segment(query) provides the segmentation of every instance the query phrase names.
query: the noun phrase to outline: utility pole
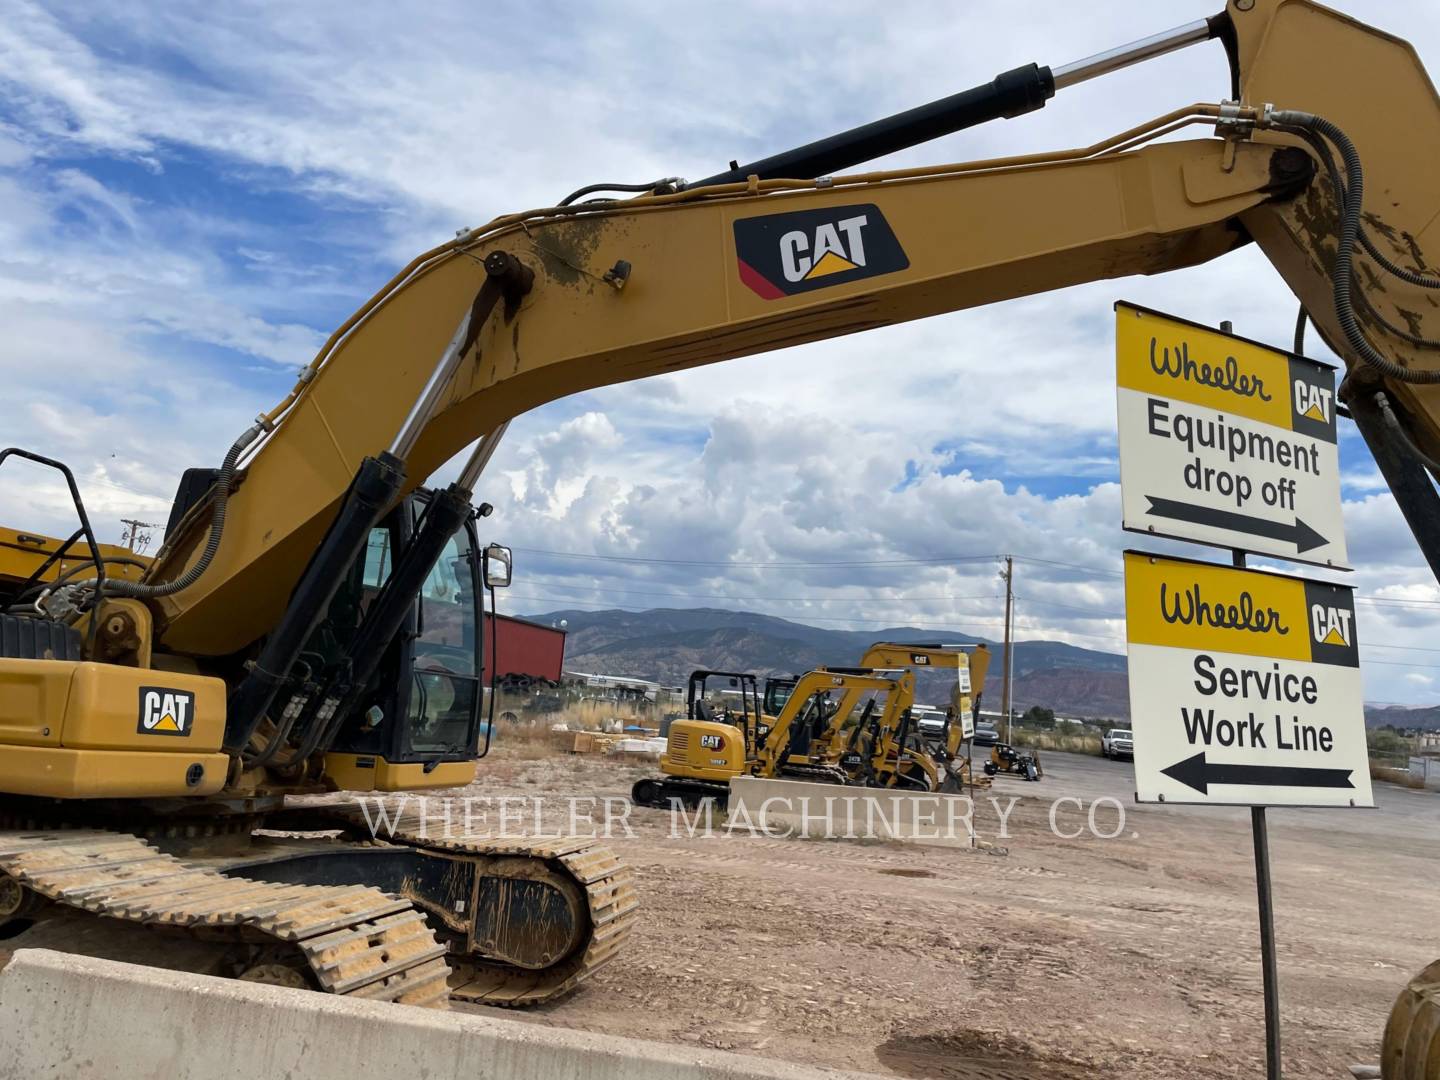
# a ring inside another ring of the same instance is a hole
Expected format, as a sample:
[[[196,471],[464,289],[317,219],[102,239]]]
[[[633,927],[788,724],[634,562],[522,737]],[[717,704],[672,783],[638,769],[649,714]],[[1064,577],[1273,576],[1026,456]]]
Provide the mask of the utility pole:
[[[136,552],[143,554],[153,538],[148,530],[159,527],[156,523],[150,523],[134,519],[121,519],[122,524],[126,526],[122,534],[121,542],[125,544],[131,552]]]
[[[1005,558],[1005,568],[1002,572],[1006,587],[1004,629],[1004,654],[1003,658],[1002,709],[1005,721],[1005,740],[1008,744],[1011,740],[1011,714],[1013,663],[1012,620],[1013,612],[1013,557],[1008,555]]]

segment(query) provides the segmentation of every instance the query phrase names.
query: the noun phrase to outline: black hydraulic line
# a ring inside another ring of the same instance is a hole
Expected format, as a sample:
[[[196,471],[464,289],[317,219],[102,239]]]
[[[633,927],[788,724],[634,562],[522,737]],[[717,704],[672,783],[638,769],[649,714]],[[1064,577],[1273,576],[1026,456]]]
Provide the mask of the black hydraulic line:
[[[196,562],[176,578],[162,583],[132,582],[122,578],[110,580],[103,590],[108,594],[140,599],[149,599],[169,596],[190,587],[205,573],[218,550],[224,530],[228,500],[241,453],[262,434],[264,429],[258,421],[234,442],[226,455],[213,486],[211,496],[211,522],[206,544]]]
[[[1360,288],[1353,293],[1358,307],[1388,333],[1418,347],[1429,349],[1440,349],[1440,340],[1425,337],[1411,332],[1394,324],[1384,317],[1375,307],[1364,289]]]
[[[1393,428],[1384,413],[1394,411],[1387,401],[1382,404],[1378,393],[1361,391],[1349,395],[1347,401],[1351,414],[1433,573],[1440,581],[1440,495],[1422,462],[1407,445],[1397,419]]]
[[[283,720],[263,751],[245,761],[249,768],[270,762],[301,719],[305,735],[289,761],[299,764],[317,751],[329,750],[394,638],[402,627],[427,578],[448,544],[470,514],[470,492],[454,484],[432,496],[418,528],[394,563],[391,573],[368,609],[344,660],[321,692],[312,696],[303,713]]]
[[[389,449],[363,461],[339,513],[291,597],[290,605],[249,673],[231,697],[225,744],[227,752],[245,754],[251,739],[288,678],[291,667],[326,611],[352,563],[361,556],[370,531],[397,498],[406,478],[404,460],[432,414],[447,383],[498,303],[504,300],[506,313],[512,312],[532,287],[534,272],[508,252],[496,250],[484,257],[486,277],[470,309]],[[275,726],[288,732],[310,703],[291,703],[296,715],[281,717]],[[267,760],[279,750],[281,740],[272,739],[260,752]],[[328,719],[310,728],[329,729]],[[413,599],[424,579],[414,583]],[[296,764],[309,754],[290,758]]]
[[[69,550],[84,534],[83,528],[75,531],[32,572],[26,580],[11,593],[11,604],[17,603],[22,599],[35,588],[48,569],[62,559]],[[85,568],[82,563],[81,567],[72,568],[72,573]]]
[[[489,669],[490,685],[484,745],[477,751],[477,759],[488,755],[493,735],[496,700],[498,689],[496,682],[498,647],[498,608],[495,588],[482,579],[482,590],[480,617],[481,633],[485,631],[484,606],[484,592],[489,592],[491,603],[491,617],[489,625],[490,653],[490,665]],[[481,692],[483,696],[485,671],[482,640],[482,649]]]
[[[76,565],[58,575],[53,582],[39,582],[28,587],[27,593],[31,595],[37,595],[47,589],[54,591],[71,579],[91,569],[91,565],[87,562]],[[121,556],[103,557],[102,562],[107,565],[130,565],[144,570],[151,564],[143,560]],[[27,594],[22,593],[12,600],[10,605],[12,608],[24,602]]]
[[[1234,62],[1234,31],[1226,14],[1199,20],[1057,67],[1028,64],[1002,73],[988,83],[743,166],[734,161],[726,171],[685,186],[690,188],[744,182],[752,175],[762,179],[808,179],[824,176],[939,137],[992,120],[1016,117],[1040,108],[1059,90],[1206,40],[1221,38]]]
[[[584,186],[569,194],[556,205],[561,206],[569,206],[584,196],[600,192],[616,192],[662,194],[674,190],[682,181],[677,177],[669,177],[646,183],[597,183]]]
[[[1440,477],[1440,463],[1424,452],[1412,439],[1397,415],[1385,392],[1377,391],[1374,396],[1375,402],[1385,426],[1393,438],[1435,475]]]
[[[686,185],[690,188],[744,182],[752,174],[762,179],[809,179],[830,174],[939,137],[995,119],[1016,117],[1040,108],[1055,94],[1055,82],[1050,68],[1031,63],[1000,74],[990,82],[929,103],[745,165],[732,164],[731,169]]]
[[[1411,384],[1440,384],[1440,370],[1412,370],[1381,354],[1366,337],[1356,318],[1353,295],[1357,290],[1354,274],[1354,246],[1361,241],[1364,179],[1361,159],[1353,143],[1337,125],[1313,114],[1294,110],[1275,110],[1267,115],[1268,125],[1297,134],[1310,143],[1326,166],[1340,209],[1340,226],[1332,272],[1335,315],[1347,342],[1361,361],[1388,378]],[[1431,280],[1398,267],[1381,257],[1376,260],[1386,271],[1422,287],[1432,287]],[[1343,184],[1326,142],[1338,148],[1344,167]],[[1364,245],[1372,257],[1378,254],[1371,245]]]
[[[1440,279],[1428,278],[1399,266],[1383,255],[1376,247],[1362,223],[1356,226],[1356,238],[1368,254],[1388,273],[1413,285],[1428,289],[1440,288]],[[1440,340],[1427,338],[1393,324],[1376,309],[1364,288],[1360,287],[1353,291],[1353,298],[1366,314],[1388,333],[1419,347],[1440,350]],[[1311,131],[1295,127],[1294,132],[1305,138],[1320,158],[1340,205],[1344,208],[1348,195],[1348,186],[1342,177],[1327,142]],[[1304,338],[1305,313],[1302,305],[1297,321],[1295,353],[1300,354]]]
[[[261,654],[229,699],[224,748],[232,754],[243,753],[285,683],[300,652],[324,614],[353,562],[362,554],[371,530],[398,496],[405,479],[405,463],[387,451],[364,459],[337,515],[301,577],[277,626],[267,639]]]

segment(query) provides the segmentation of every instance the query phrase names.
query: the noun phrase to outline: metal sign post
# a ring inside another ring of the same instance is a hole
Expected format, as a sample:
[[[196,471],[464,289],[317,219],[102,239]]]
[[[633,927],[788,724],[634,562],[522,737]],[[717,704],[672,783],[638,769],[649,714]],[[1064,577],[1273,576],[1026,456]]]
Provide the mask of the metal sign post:
[[[1253,806],[1251,812],[1260,931],[1266,1042],[1267,1080],[1281,1080],[1280,1006],[1268,845],[1268,836],[1265,806]]]
[[[1280,1017],[1277,953],[1275,939],[1266,811],[1265,805],[1251,806],[1252,838],[1256,873],[1257,907],[1261,948],[1262,980],[1265,1026],[1267,1080],[1282,1080]],[[1232,552],[1232,564],[1239,569],[1247,568],[1246,552],[1235,548]],[[1220,328],[1225,335],[1231,335],[1233,324],[1227,319],[1221,323]]]
[[[1268,1080],[1281,1079],[1279,991],[1266,806],[1372,806],[1352,589],[1346,586],[1247,569],[1246,551],[1344,569],[1347,559],[1339,486],[1333,370],[1298,356],[1232,336],[1229,321],[1216,330],[1122,303],[1116,305],[1119,438],[1124,528],[1229,549],[1232,567],[1131,551],[1125,554],[1126,620],[1137,801],[1248,805],[1251,815],[1261,953]]]
[[[1257,904],[1260,939],[1265,1028],[1267,1080],[1282,1080],[1279,989],[1266,813],[1265,805],[1251,806],[1251,819],[1257,893]],[[1236,549],[1232,554],[1233,565],[1240,569],[1246,568],[1246,553]],[[1221,328],[1228,332],[1230,324],[1224,323]]]

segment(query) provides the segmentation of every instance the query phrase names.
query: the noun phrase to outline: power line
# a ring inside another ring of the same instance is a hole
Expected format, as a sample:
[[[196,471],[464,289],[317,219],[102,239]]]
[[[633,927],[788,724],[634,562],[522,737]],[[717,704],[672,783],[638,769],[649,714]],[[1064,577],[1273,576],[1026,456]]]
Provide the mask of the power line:
[[[788,621],[798,622],[802,625],[819,622],[861,624],[865,626],[875,626],[880,622],[892,627],[912,627],[917,629],[956,630],[954,623],[939,623],[906,619],[888,620],[860,617],[821,616],[804,613],[797,618],[793,612],[784,615],[763,611],[750,613]],[[1104,642],[1122,647],[1125,643],[1122,636],[1091,634],[1062,630],[1056,631],[1057,635]],[[956,613],[954,622],[991,624],[1003,622],[1003,616],[985,616]],[[514,593],[510,593],[513,598],[551,603],[563,602],[571,598]],[[622,605],[617,606],[617,610],[626,610],[637,614],[649,609],[633,610]]]
[[[743,596],[723,594],[705,594],[619,589],[603,586],[587,586],[534,582],[532,587],[552,592],[559,590],[569,592],[624,596],[642,596],[682,600],[709,600],[742,602],[798,602],[836,605],[893,604],[924,602],[962,602],[998,599],[998,594],[963,596],[928,595],[888,597],[811,597]],[[1123,619],[1125,614],[1064,603],[1038,597],[1017,595],[1017,599],[1027,603],[1073,611],[1103,619]],[[1381,642],[1361,642],[1361,648],[1440,653],[1440,648],[1413,646]],[[1004,621],[998,617],[956,612],[955,619],[969,622],[987,622]],[[1104,641],[1119,641],[1124,639],[1109,635],[1088,635],[1066,630],[1057,632]],[[562,596],[531,596],[521,598],[553,602],[567,600]],[[799,617],[815,620],[821,617],[791,612]],[[868,620],[857,618],[824,620],[862,622]]]
[[[924,565],[990,561],[1005,557],[999,554],[977,555],[963,555],[885,560],[785,561],[746,561],[671,559],[634,556],[606,555],[524,548],[516,547],[514,551],[546,557],[578,560],[653,565],[709,566],[717,567],[791,569],[832,567],[837,568],[857,568],[877,566]]]
[[[578,592],[595,592],[610,595],[630,595],[660,597],[679,599],[701,599],[747,601],[841,603],[868,604],[923,602],[953,602],[998,599],[998,594],[963,596],[838,597],[742,596],[723,594],[705,594],[619,589],[606,586],[566,585],[550,582],[532,582],[533,587],[551,590],[562,590]]]
[[[606,555],[516,547],[516,551],[552,558],[640,565],[706,566],[754,569],[783,569],[856,568],[915,565],[940,565],[991,561],[1005,558],[1005,554],[963,555],[889,560],[801,561],[742,561],[665,559],[640,556]],[[1026,555],[1013,555],[1016,560],[1052,567],[1123,579],[1124,572],[1080,564]],[[1440,600],[1382,597],[1375,597],[1357,594],[1354,599],[1360,603],[1397,606],[1440,607]],[[1031,597],[1028,601],[1087,612],[1091,609]],[[907,599],[946,601],[971,598],[917,597]],[[712,599],[742,599],[716,595]],[[1116,613],[1102,616],[1112,618],[1124,617]],[[781,598],[759,597],[760,600]]]
[[[807,621],[875,623],[879,620],[862,616],[850,617],[831,616],[827,617],[805,613],[803,617]],[[571,598],[528,594],[511,593],[512,598],[540,601],[551,603],[569,601],[578,602]],[[1002,616],[974,616],[960,613],[955,616],[958,621],[972,622],[995,623],[1003,622]],[[946,624],[930,623],[918,623],[902,620],[905,624],[923,628],[954,629]],[[770,612],[758,611],[745,613],[763,615],[787,621],[798,621],[785,615],[778,615]],[[898,625],[892,621],[891,625]]]
[[[1116,635],[1089,634],[1067,630],[1059,630],[1054,632],[1061,637],[1070,637],[1122,646],[1126,644],[1125,639]],[[873,618],[820,616],[803,613],[805,623],[821,622],[875,625],[878,620]],[[1401,660],[1385,660],[1365,658],[1363,662],[1368,665],[1397,666],[1415,669],[1440,670],[1440,664],[1414,663]],[[1440,653],[1440,648],[1435,648],[1364,642],[1360,648],[1386,649]],[[992,624],[1005,622],[1002,616],[987,616],[956,613],[956,622]],[[900,619],[894,623],[921,629],[955,630],[954,625],[923,621]],[[563,601],[569,598],[512,593],[513,598],[549,602]],[[787,621],[793,621],[785,616],[769,612],[753,612],[758,614]],[[871,601],[844,599],[836,601],[820,599],[816,602],[888,602],[883,600]],[[679,599],[703,598],[684,594],[660,594]],[[594,589],[598,592],[624,593],[628,590]],[[715,596],[714,599],[742,599],[735,597]],[[785,598],[762,597],[758,600],[780,600]],[[989,596],[958,599],[995,599]],[[537,585],[543,589],[553,588],[547,585]]]
[[[1095,567],[1023,555],[1014,555],[1015,559],[1022,561],[1055,567],[1082,571],[1090,573],[1123,578],[1123,571]]]
[[[1085,613],[1101,618],[1114,619],[1124,619],[1124,614],[1120,612],[1098,611],[1092,607],[1084,607],[1031,596],[1017,596],[1017,599],[1023,600],[1028,604],[1037,604]]]
[[[1440,600],[1431,600],[1381,597],[1358,595],[1355,598],[1357,602],[1378,605],[1388,605],[1407,606],[1412,605],[1429,607],[1440,606]]]

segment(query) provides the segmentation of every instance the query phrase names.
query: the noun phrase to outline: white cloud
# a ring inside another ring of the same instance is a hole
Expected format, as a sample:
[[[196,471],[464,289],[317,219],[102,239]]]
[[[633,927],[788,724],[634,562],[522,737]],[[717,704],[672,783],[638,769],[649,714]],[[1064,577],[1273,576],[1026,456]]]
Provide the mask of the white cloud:
[[[386,274],[356,263],[400,264],[460,226],[556,199],[580,183],[706,172],[946,94],[1028,60],[1059,63],[1201,15],[1190,1],[1081,8],[1051,0],[1022,20],[1007,6],[950,12],[928,4],[749,5],[662,10],[637,2],[572,9],[560,22],[531,7],[232,4],[58,8],[11,0],[0,23],[0,78],[9,93],[0,130],[0,371],[8,381],[7,440],[51,450],[75,463],[97,518],[162,514],[181,467],[215,462],[248,419],[288,388],[289,375]],[[999,610],[993,560],[849,568],[692,565],[715,563],[923,560],[1009,551],[1110,574],[1022,560],[1016,579],[1023,632],[1113,649],[1121,638],[1118,491],[1113,481],[1114,397],[1108,310],[1117,295],[1275,342],[1289,339],[1295,303],[1255,248],[1181,275],[1105,282],[593,392],[517,420],[482,496],[498,504],[490,528],[520,547],[686,560],[692,564],[522,560],[516,603],[526,608],[707,602],[709,597],[759,597],[745,605],[831,624],[937,623],[997,634]],[[1226,72],[1217,46],[1205,46],[1066,92],[1047,109],[896,155],[894,162],[932,162],[1084,144],[1179,104],[1223,93]],[[1345,461],[1354,583],[1387,603],[1364,607],[1361,640],[1404,646],[1434,640],[1440,592],[1368,461]],[[158,205],[99,165],[141,166],[162,185],[186,169],[251,193],[254,207],[177,198]],[[1366,648],[1371,696],[1433,701],[1421,652]],[[1440,55],[1440,15],[1421,4],[1342,5]],[[0,519],[60,530],[66,501],[41,479],[17,493],[0,477]],[[309,206],[297,223],[266,220],[266,196]]]

